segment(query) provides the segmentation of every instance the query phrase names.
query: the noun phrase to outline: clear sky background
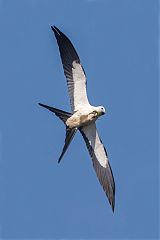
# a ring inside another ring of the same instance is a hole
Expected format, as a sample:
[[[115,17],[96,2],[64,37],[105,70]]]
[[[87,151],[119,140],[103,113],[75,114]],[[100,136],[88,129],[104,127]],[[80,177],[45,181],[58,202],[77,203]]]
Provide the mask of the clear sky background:
[[[68,238],[87,239],[96,238],[111,239],[116,238],[121,239],[142,238],[158,239],[158,43],[158,1],[153,0],[15,0],[0,0],[0,130],[0,235],[1,239],[10,238],[30,238],[53,239]],[[116,184],[116,200],[115,213],[113,214],[107,199],[96,177],[92,164],[81,135],[77,134],[61,163],[57,163],[60,154],[64,143],[65,131],[63,124],[55,116],[38,106],[38,101],[70,112],[69,101],[66,84],[56,41],[50,26],[55,25],[71,39],[77,50],[86,73],[88,82],[88,96],[92,105],[103,105],[108,112],[97,123],[100,135],[107,149]]]

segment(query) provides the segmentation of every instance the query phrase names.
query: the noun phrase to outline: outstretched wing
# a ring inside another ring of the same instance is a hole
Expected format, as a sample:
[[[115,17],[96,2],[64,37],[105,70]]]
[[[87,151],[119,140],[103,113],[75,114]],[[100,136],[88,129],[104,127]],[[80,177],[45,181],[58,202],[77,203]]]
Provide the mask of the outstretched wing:
[[[68,90],[70,98],[71,107],[72,111],[75,111],[81,107],[85,105],[89,105],[89,104],[86,91],[86,79],[84,71],[82,65],[80,64],[80,60],[76,51],[71,42],[58,28],[54,26],[54,27],[51,26],[57,40],[58,45],[63,66],[65,77],[66,75]]]
[[[108,199],[113,211],[114,211],[115,199],[115,184],[111,168],[108,159],[107,153],[98,135],[98,134],[95,123],[92,124],[81,128],[80,131],[84,139],[91,157],[93,162],[93,166],[100,183],[102,186],[108,198]]]

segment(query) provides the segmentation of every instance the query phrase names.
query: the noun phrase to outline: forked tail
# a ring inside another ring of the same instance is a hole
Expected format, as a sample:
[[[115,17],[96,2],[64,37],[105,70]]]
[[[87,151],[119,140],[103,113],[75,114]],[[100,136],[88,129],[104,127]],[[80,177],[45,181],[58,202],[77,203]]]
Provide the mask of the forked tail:
[[[61,154],[59,158],[58,163],[60,162],[66,151],[74,136],[77,131],[77,128],[69,128],[66,124],[67,119],[72,116],[72,113],[69,113],[59,109],[55,108],[39,103],[39,105],[47,109],[52,112],[62,120],[66,127],[66,132],[65,143]]]
[[[64,123],[66,122],[68,118],[72,116],[72,114],[59,109],[48,106],[43,104],[39,103],[39,105],[49,110],[54,113],[55,113],[55,115],[59,117]]]

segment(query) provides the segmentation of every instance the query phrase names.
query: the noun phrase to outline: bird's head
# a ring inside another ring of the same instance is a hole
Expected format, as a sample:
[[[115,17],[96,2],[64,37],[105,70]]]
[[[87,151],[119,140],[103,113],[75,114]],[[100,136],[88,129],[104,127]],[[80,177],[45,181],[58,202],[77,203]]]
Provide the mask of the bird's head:
[[[102,106],[97,106],[99,107],[94,107],[94,111],[93,112],[95,115],[95,117],[98,117],[105,114],[105,108]]]
[[[105,108],[102,106],[98,106],[97,109],[98,115],[100,116],[105,114]]]

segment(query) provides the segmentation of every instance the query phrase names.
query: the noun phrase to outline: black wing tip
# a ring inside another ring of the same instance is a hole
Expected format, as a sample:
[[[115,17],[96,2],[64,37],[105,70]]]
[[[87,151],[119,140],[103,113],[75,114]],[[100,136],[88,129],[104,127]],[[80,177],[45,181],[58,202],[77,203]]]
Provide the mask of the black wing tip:
[[[115,206],[115,189],[114,187],[112,194],[108,199],[112,209],[112,210],[114,214]],[[107,195],[107,197],[108,197],[108,196]]]
[[[111,205],[113,213],[114,213],[115,207],[115,200],[113,198],[113,202],[112,200]]]
[[[57,33],[56,28],[55,26],[51,26],[51,28],[55,35]]]
[[[115,184],[114,187],[113,187],[111,196],[107,199],[109,199],[109,202],[111,206],[113,212],[114,214],[115,206]]]
[[[108,199],[110,205],[112,209],[113,214],[114,213],[115,207],[115,193],[114,188],[112,192],[111,190],[111,195],[107,195],[109,194],[104,190]]]
[[[54,34],[56,34],[60,35],[61,31],[54,25],[52,27],[51,25],[52,32],[53,30]]]
[[[53,26],[55,25],[51,26],[51,28],[54,32],[55,30],[55,26]]]

